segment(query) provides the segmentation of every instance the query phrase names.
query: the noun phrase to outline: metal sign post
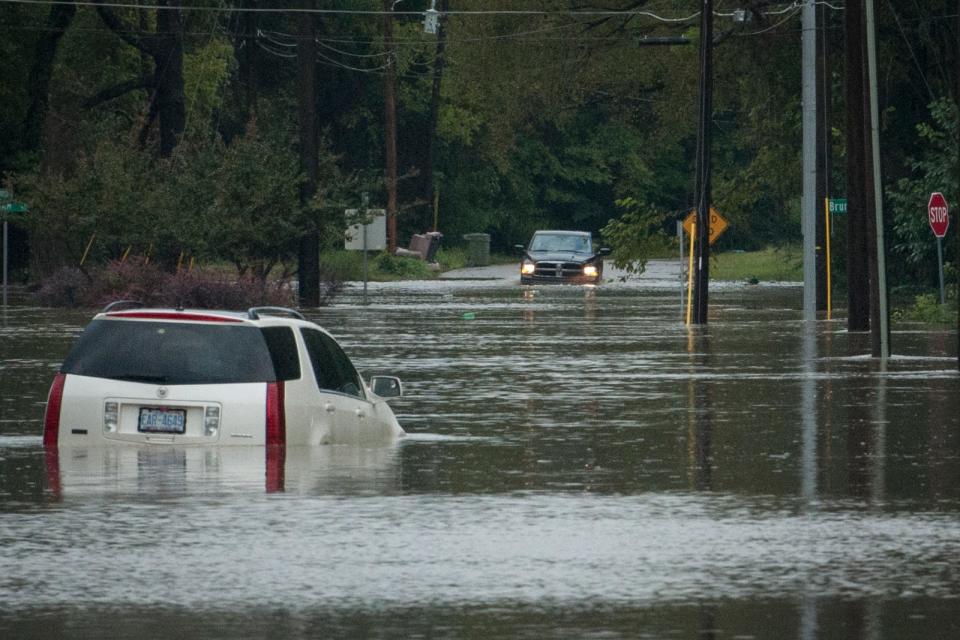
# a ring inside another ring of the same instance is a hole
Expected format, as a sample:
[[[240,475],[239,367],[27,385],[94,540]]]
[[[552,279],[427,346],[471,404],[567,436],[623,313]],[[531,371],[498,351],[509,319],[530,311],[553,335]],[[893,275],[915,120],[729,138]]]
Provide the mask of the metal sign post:
[[[385,213],[384,209],[369,209],[369,198],[364,194],[362,200],[362,209],[348,209],[345,213],[349,225],[345,235],[345,250],[363,251],[363,292],[362,305],[368,304],[368,251],[382,251],[387,247]]]
[[[2,232],[3,238],[2,242],[3,246],[2,283],[2,304],[5,308],[8,303],[8,224],[6,215],[4,212],[3,219],[3,230]]]
[[[9,254],[8,221],[9,214],[14,213],[26,213],[28,209],[27,205],[22,202],[13,201],[12,196],[9,191],[0,189],[0,214],[3,218],[2,243],[3,254],[2,267],[2,306],[6,307],[8,303],[8,272]]]
[[[680,305],[681,317],[684,317],[685,301],[685,275],[684,252],[684,230],[683,221],[677,219],[677,232],[679,248],[680,263],[680,283]]]

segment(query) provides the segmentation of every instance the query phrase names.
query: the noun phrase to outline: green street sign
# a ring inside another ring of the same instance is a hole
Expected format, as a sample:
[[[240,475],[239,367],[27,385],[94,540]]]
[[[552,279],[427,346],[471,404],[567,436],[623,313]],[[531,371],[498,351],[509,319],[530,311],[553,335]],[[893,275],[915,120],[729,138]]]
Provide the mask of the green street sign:
[[[14,213],[28,213],[28,208],[26,204],[22,202],[11,202],[6,204],[0,205],[0,212],[9,214]]]
[[[830,198],[829,201],[829,212],[832,214],[847,214],[847,199],[843,198]]]

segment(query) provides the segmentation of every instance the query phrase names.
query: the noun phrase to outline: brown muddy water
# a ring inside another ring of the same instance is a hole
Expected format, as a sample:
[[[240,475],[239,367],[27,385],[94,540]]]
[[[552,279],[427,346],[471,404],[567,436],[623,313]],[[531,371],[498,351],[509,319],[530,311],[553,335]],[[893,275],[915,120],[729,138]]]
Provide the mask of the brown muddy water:
[[[372,284],[367,307],[355,285],[333,306],[306,314],[335,333],[363,372],[389,371],[403,377],[407,396],[392,403],[409,437],[385,448],[322,447],[289,452],[282,491],[267,492],[262,448],[139,448],[62,450],[57,458],[46,457],[41,445],[41,419],[49,383],[68,347],[93,314],[14,305],[0,315],[0,638],[35,638],[955,638],[960,637],[960,384],[953,332],[896,325],[887,366],[869,357],[866,336],[847,334],[842,320],[822,321],[805,331],[796,286],[714,287],[707,329],[690,331],[680,323],[679,297],[671,282],[612,283],[598,287],[521,287],[513,280]]]

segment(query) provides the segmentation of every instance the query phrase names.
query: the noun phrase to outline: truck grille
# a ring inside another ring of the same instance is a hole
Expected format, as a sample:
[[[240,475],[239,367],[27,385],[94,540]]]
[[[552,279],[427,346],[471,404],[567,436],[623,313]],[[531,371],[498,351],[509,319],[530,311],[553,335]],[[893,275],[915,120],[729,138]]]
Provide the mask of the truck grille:
[[[582,272],[582,266],[580,263],[568,262],[537,262],[535,266],[535,276],[547,278],[570,278],[579,276]]]

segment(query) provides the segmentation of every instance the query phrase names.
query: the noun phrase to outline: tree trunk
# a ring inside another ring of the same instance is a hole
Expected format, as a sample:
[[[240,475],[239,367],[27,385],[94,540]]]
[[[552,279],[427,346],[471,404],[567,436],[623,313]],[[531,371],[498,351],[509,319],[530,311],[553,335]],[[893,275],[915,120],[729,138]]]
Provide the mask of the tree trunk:
[[[46,29],[39,38],[36,45],[34,61],[31,70],[28,91],[29,102],[22,130],[22,149],[29,151],[39,149],[42,138],[43,126],[46,116],[49,97],[49,87],[52,76],[55,58],[59,43],[76,13],[76,6],[72,4],[52,5],[47,21]]]
[[[183,32],[179,0],[160,0],[159,4],[177,8],[165,10],[157,10],[157,51],[154,57],[157,98],[157,106],[161,157],[169,157],[178,143],[185,129],[186,115],[183,73]]]
[[[393,38],[393,0],[383,0],[384,14],[384,42],[387,55],[387,68],[385,76],[384,106],[387,195],[387,236],[389,253],[395,254],[397,246],[397,182],[396,97],[396,54]]]
[[[306,178],[300,193],[301,204],[305,205],[316,193],[318,184],[318,139],[316,105],[316,49],[314,16],[310,13],[300,13],[298,17],[298,40],[297,51],[298,73],[298,99],[300,168]],[[300,240],[298,270],[300,305],[306,307],[319,307],[319,233],[316,225],[312,220]],[[313,0],[306,0],[304,7],[311,8],[315,5]]]
[[[179,142],[185,128],[186,114],[183,74],[183,28],[179,0],[159,0],[156,12],[157,31],[153,34],[144,34],[138,29],[133,29],[98,0],[97,11],[106,25],[120,38],[151,58],[154,64],[155,104],[150,107],[156,109],[160,133],[160,157],[168,157]]]
[[[863,0],[849,0],[844,13],[845,43],[845,91],[848,211],[847,216],[847,277],[848,331],[868,331],[870,326],[869,308],[870,292],[867,258],[867,238],[866,189],[865,178],[866,166],[863,116],[866,97],[864,89],[864,62],[863,49],[865,40],[863,8]]]

